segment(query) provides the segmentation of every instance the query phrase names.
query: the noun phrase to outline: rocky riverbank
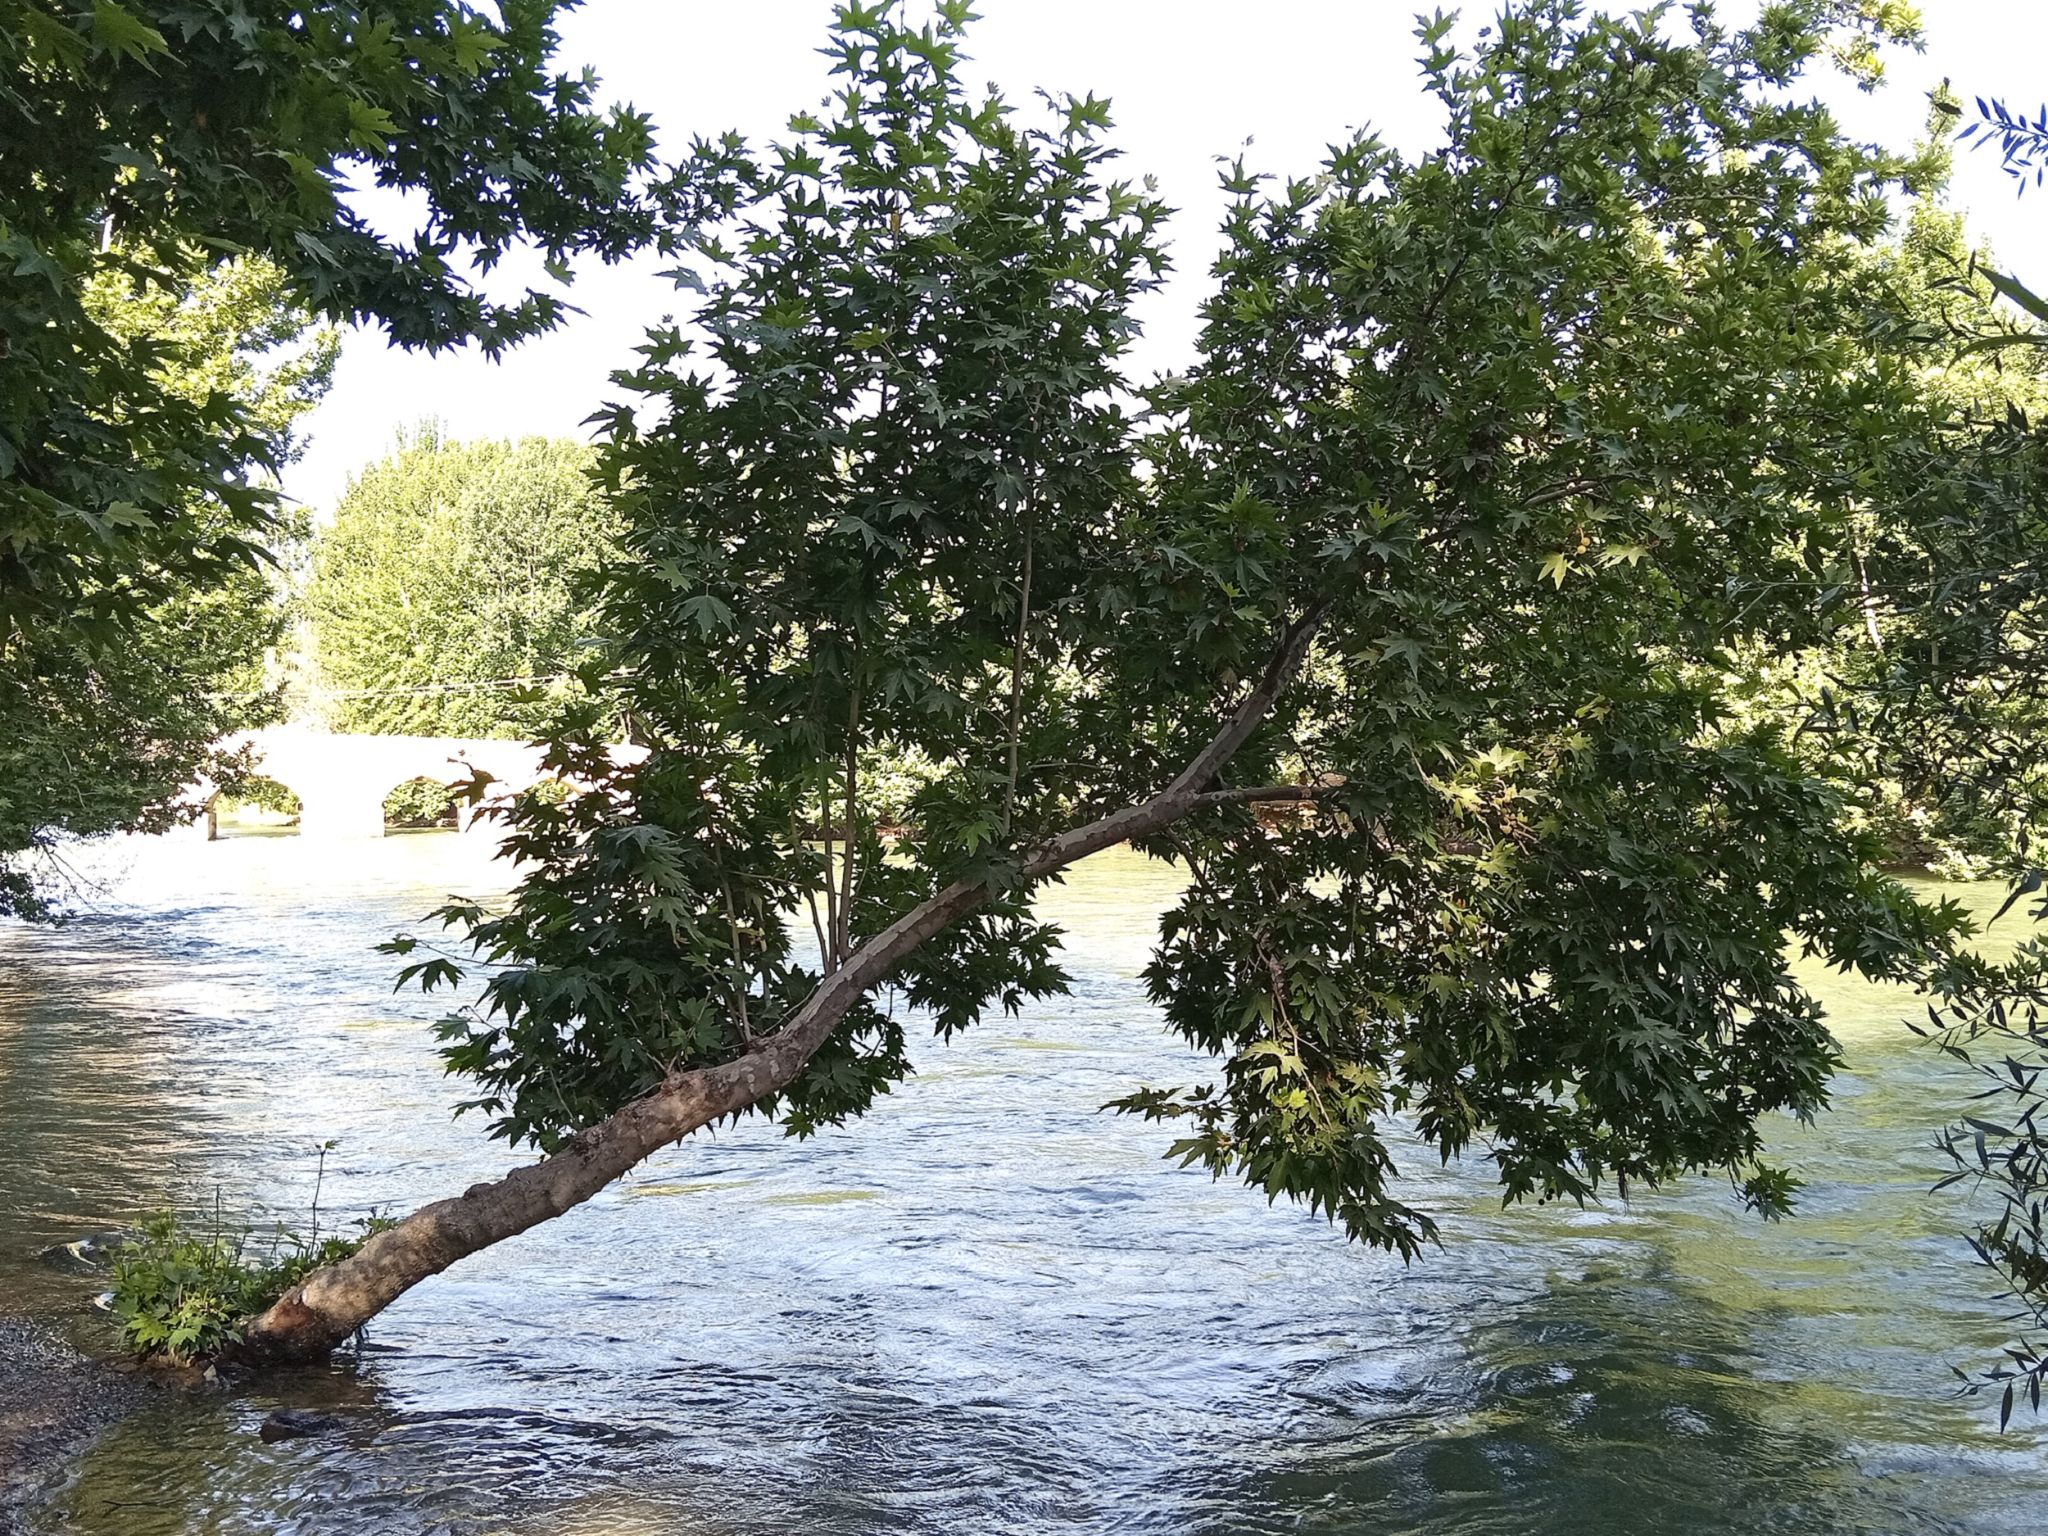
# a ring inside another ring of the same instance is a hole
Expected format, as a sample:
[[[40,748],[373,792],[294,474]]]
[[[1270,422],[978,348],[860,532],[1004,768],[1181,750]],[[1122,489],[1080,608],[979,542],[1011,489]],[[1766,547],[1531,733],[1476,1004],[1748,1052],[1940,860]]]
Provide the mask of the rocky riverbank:
[[[31,1507],[59,1484],[73,1461],[100,1429],[134,1408],[146,1389],[140,1382],[81,1353],[56,1330],[28,1319],[0,1317],[0,1536],[14,1536]]]

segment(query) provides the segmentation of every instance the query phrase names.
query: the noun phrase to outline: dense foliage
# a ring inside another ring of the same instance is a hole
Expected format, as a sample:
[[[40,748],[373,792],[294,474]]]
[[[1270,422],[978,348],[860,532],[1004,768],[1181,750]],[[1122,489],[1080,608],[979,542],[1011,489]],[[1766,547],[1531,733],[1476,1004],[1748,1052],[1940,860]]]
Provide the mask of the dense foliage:
[[[1910,656],[1962,611],[1926,599],[1928,574],[1966,558],[1968,508],[1993,467],[1927,377],[1933,342],[1874,261],[1906,163],[1848,142],[1794,84],[1845,7],[1777,4],[1747,31],[1542,0],[1513,10],[1466,56],[1427,23],[1423,67],[1448,123],[1444,147],[1414,159],[1360,136],[1299,181],[1228,171],[1232,205],[1195,367],[1148,390],[1139,421],[1114,409],[1132,299],[1161,271],[1157,204],[1109,175],[1102,104],[1063,98],[1033,117],[965,94],[956,75],[963,6],[910,30],[885,7],[843,7],[831,46],[843,88],[769,147],[705,149],[695,170],[730,205],[676,281],[701,295],[689,324],[651,333],[601,458],[627,554],[608,574],[592,680],[623,676],[645,762],[613,764],[601,710],[572,711],[549,750],[586,794],[514,806],[508,847],[530,866],[509,910],[444,913],[499,968],[443,1035],[499,1135],[552,1148],[688,1071],[776,1056],[778,1035],[844,1003],[833,981],[888,953],[888,995],[852,1002],[799,1077],[758,1102],[798,1132],[857,1113],[907,1071],[905,1004],[946,1034],[1061,985],[1056,932],[1031,916],[1029,886],[1124,827],[1190,875],[1147,975],[1169,1023],[1218,1062],[1207,1082],[1135,1091],[1123,1107],[1177,1124],[1180,1156],[1310,1204],[1358,1238],[1412,1253],[1435,1229],[1396,1187],[1387,1127],[1410,1123],[1435,1152],[1491,1159],[1507,1198],[1561,1199],[1717,1169],[1764,1213],[1784,1210],[1796,1181],[1762,1158],[1764,1117],[1819,1109],[1837,1052],[1786,951],[1967,996],[1990,977],[1959,951],[1967,921],[1889,880],[1853,775],[1819,775],[1791,739],[1840,713],[1747,710],[1755,668],[1850,645],[1868,621],[1861,570],[1882,586],[1919,558]],[[874,760],[911,755],[933,766],[905,837],[885,853],[860,786]],[[1991,661],[1955,650],[1939,685],[1887,695],[1897,721],[1952,696]],[[1975,616],[2004,622],[2014,595],[1971,588]],[[1282,825],[1253,813],[1284,799],[1307,807]],[[460,977],[439,959],[410,970],[430,984]]]
[[[95,644],[61,625],[28,627],[0,642],[0,912],[38,915],[51,897],[47,853],[61,835],[86,836],[122,829],[160,830],[175,821],[182,792],[203,778],[233,783],[239,760],[216,745],[225,734],[269,719],[278,704],[265,658],[286,636],[286,607],[280,586],[261,566],[225,563],[155,593],[145,572],[82,578],[81,600],[124,605],[119,643]],[[157,388],[181,402],[227,401],[280,464],[296,449],[296,424],[326,390],[337,339],[289,295],[280,269],[264,260],[242,259],[204,269],[178,293],[112,273],[95,279],[85,293],[85,310],[117,346],[159,353]],[[226,534],[229,513],[202,502],[191,515],[194,529]],[[297,536],[287,520],[272,531],[279,542]]]
[[[1965,668],[1940,683],[1945,707],[1930,713],[1933,689],[1911,687],[1923,650],[1925,572],[1942,568],[1933,554],[1901,559],[1884,512],[1860,508],[1854,515],[1851,574],[1863,620],[1804,653],[1748,657],[1749,683],[1737,695],[1744,719],[1766,714],[1786,733],[1809,771],[1835,782],[1852,798],[1858,823],[1882,840],[1888,861],[1960,878],[2010,869],[2048,822],[2048,764],[2027,747],[2048,729],[2038,698],[2013,691],[1981,667]],[[1946,93],[1937,93],[1931,139],[1916,152],[1911,184],[1916,195],[1897,236],[1866,256],[1870,279],[1887,289],[1889,308],[1906,320],[1900,340],[1916,343],[1922,389],[1950,418],[1949,459],[1936,483],[1961,484],[1989,441],[2005,439],[2048,406],[2048,355],[2039,326],[2007,309],[1988,253],[1968,243],[1961,216],[1943,205],[1952,156],[1943,140],[1958,109]],[[2003,613],[1995,600],[1975,617],[2022,630],[2030,622],[2023,608]],[[1938,555],[1955,577],[1974,570],[1973,558],[1951,546]],[[1906,683],[1906,705],[1892,730],[1881,706]],[[1996,762],[1975,761],[1994,747]]]
[[[283,531],[266,481],[290,448],[237,390],[187,388],[206,366],[176,326],[143,331],[111,323],[95,295],[116,288],[147,308],[205,288],[241,257],[267,258],[288,312],[381,322],[405,346],[476,341],[493,350],[554,323],[563,308],[552,292],[493,299],[471,280],[522,241],[538,244],[555,278],[575,251],[614,257],[650,236],[649,131],[637,114],[593,110],[593,82],[549,73],[556,0],[504,0],[495,19],[452,0],[378,0],[310,8],[264,0],[28,0],[0,9],[0,740],[36,710],[19,679],[58,671],[82,708],[98,675],[128,664],[133,633],[165,604],[231,584]],[[120,748],[79,763],[79,830],[148,824],[162,815],[163,762],[150,755],[137,776]],[[421,196],[425,222],[402,242],[379,234],[342,195],[350,179]],[[7,907],[35,901],[13,855],[48,826],[36,805],[10,808],[0,833]],[[144,740],[182,739],[196,727],[181,685],[139,720]]]
[[[311,1271],[356,1253],[368,1236],[390,1224],[377,1217],[358,1222],[356,1235],[300,1236],[280,1231],[261,1241],[250,1232],[228,1232],[216,1217],[211,1225],[196,1225],[168,1212],[155,1215],[115,1250],[110,1277],[112,1308],[120,1322],[124,1344],[136,1355],[181,1364],[217,1357],[239,1341],[245,1324]]]
[[[2040,840],[2048,797],[2048,564],[2042,457],[2048,445],[2040,396],[2017,390],[1958,459],[1969,495],[1890,553],[1879,590],[1906,622],[1906,641],[1882,673],[1871,729],[1910,724],[1902,759],[2001,821],[2011,833],[2001,867],[2012,875],[2011,891],[1995,919],[2014,952],[2000,984],[1930,1006],[1925,1034],[1976,1072],[1984,1086],[1939,1139],[1953,1169],[1936,1188],[1956,1186],[1981,1198],[1971,1244],[1979,1261],[2001,1278],[2019,1321],[2035,1330],[2012,1343],[1999,1365],[1966,1380],[1969,1390],[1998,1392],[2002,1426],[2022,1399],[2038,1411],[2048,1367],[2048,1132],[2048,899]],[[1966,280],[2008,302],[1993,311],[1973,304],[1944,317],[1959,359],[2035,380],[2048,357],[2048,300],[2018,278],[1973,256]],[[2020,189],[2039,182],[2048,141],[2048,110],[2033,118],[1979,98],[1979,119],[1958,138],[1997,148]]]
[[[315,542],[304,600],[319,669],[321,709],[332,728],[348,731],[460,736],[526,735],[534,718],[531,694],[573,668],[592,627],[578,589],[611,550],[616,522],[592,481],[592,451],[567,441],[447,443],[429,431],[357,477]]]

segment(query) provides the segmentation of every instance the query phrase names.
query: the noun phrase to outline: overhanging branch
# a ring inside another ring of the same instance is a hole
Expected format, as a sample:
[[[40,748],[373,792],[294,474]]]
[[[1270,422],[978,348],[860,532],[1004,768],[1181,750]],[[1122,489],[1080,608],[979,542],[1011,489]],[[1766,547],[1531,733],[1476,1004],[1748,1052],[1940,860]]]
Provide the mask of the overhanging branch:
[[[862,996],[884,983],[919,946],[992,900],[997,888],[984,879],[955,881],[846,954],[781,1029],[731,1061],[675,1073],[654,1090],[576,1135],[558,1151],[453,1198],[427,1205],[368,1240],[358,1252],[308,1276],[251,1324],[242,1347],[248,1357],[315,1358],[325,1355],[417,1283],[476,1252],[583,1203],[657,1149],[787,1089]],[[1244,791],[1206,791],[1218,771],[1257,729],[1296,670],[1330,603],[1317,601],[1282,633],[1260,677],[1238,702],[1226,723],[1168,786],[1149,799],[1056,836],[1026,855],[1019,872],[1025,882],[1037,882],[1098,851],[1158,832],[1196,809],[1212,793],[1243,799]],[[1295,799],[1308,786],[1273,786]]]

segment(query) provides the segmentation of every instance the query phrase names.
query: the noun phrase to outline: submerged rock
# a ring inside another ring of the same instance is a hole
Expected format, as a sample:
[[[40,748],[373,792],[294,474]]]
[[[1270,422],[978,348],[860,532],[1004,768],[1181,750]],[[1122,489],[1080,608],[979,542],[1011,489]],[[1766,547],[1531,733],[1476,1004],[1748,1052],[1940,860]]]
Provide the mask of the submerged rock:
[[[119,1231],[101,1231],[87,1234],[72,1241],[56,1244],[41,1250],[39,1257],[45,1263],[62,1268],[105,1269],[111,1262],[114,1254],[126,1245],[126,1238]]]
[[[268,1443],[323,1434],[340,1428],[345,1421],[338,1416],[294,1409],[280,1408],[272,1412],[262,1421],[258,1432],[261,1440]]]

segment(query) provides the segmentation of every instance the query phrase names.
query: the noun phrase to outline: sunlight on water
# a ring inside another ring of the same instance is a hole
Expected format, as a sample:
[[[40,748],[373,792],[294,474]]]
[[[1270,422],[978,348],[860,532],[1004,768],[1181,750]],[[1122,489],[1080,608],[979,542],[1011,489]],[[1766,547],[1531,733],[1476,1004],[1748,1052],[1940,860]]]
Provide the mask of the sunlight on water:
[[[2036,1532],[2048,1490],[2048,1435],[2028,1424],[2000,1437],[1982,1402],[1956,1399],[1948,1364],[1980,1364],[2002,1339],[1998,1309],[1961,1253],[1955,1207],[1923,1193],[1939,1169],[1930,1136],[1972,1084],[1897,1026],[1911,999],[1832,976],[1818,980],[1849,1055],[1832,1115],[1781,1140],[1809,1187],[1797,1219],[1762,1228],[1712,1182],[1592,1210],[1500,1210],[1481,1171],[1405,1159],[1412,1193],[1445,1221],[1447,1250],[1413,1267],[1347,1246],[1306,1215],[1160,1162],[1165,1136],[1097,1110],[1136,1082],[1190,1082],[1205,1066],[1163,1036],[1137,977],[1175,872],[1117,852],[1078,869],[1046,902],[1068,931],[1073,993],[919,1054],[920,1071],[861,1125],[801,1145],[749,1124],[669,1150],[585,1208],[421,1286],[377,1327],[364,1361],[230,1397],[171,1397],[106,1434],[38,1530],[96,1536],[370,1533],[1193,1532]],[[486,840],[447,834],[328,846],[281,838],[128,845],[94,854],[100,907],[57,933],[0,928],[0,1286],[10,1309],[78,1319],[94,1280],[37,1263],[37,1250],[174,1199],[306,1218],[316,1142],[340,1137],[322,1197],[322,1223],[455,1191],[508,1163],[453,1106],[425,1028],[437,1001],[390,994],[392,963],[370,947],[450,892],[487,896],[508,883]],[[279,1402],[341,1414],[337,1434],[264,1446],[254,1427]]]

